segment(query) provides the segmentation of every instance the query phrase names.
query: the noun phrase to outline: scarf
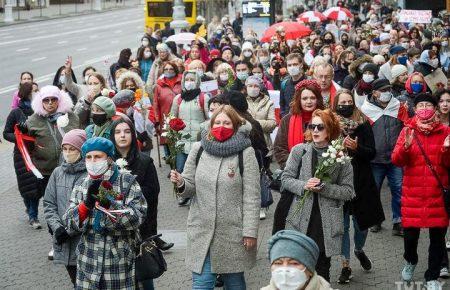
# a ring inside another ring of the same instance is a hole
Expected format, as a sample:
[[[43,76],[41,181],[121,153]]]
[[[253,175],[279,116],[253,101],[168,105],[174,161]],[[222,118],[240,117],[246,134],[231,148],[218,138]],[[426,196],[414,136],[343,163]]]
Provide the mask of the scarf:
[[[164,77],[164,81],[172,90],[178,82],[179,81],[178,76],[174,76],[174,77],[169,79],[169,78]]]
[[[251,142],[248,135],[251,129],[251,125],[244,124],[239,129],[231,138],[223,142],[219,142],[215,140],[210,138],[209,133],[209,127],[207,130],[203,130],[201,136],[202,134],[201,144],[205,151],[210,154],[214,156],[223,157],[227,157],[235,155],[247,148],[251,146]],[[247,130],[241,130],[244,126],[248,127]]]
[[[311,121],[312,117],[312,112],[303,112],[300,114],[291,115],[289,122],[288,139],[288,148],[289,152],[290,152],[292,148],[296,145],[304,142],[304,128],[306,124],[307,124]]]
[[[418,130],[426,135],[428,135],[432,132],[433,132],[436,127],[439,126],[440,123],[437,117],[436,112],[430,119],[426,120],[421,120],[417,117],[414,117],[416,122],[416,125]]]
[[[357,121],[353,120],[354,119],[346,118],[344,117],[339,115],[338,117],[339,117],[341,131],[344,136],[348,136],[353,134],[355,130],[363,121],[362,119]]]
[[[29,100],[20,100],[18,106],[26,116],[30,116],[34,113],[33,112],[31,105],[31,101]]]
[[[181,92],[181,97],[184,101],[188,102],[195,99],[196,98],[200,95],[201,91],[198,87],[197,89],[192,90],[184,91]]]
[[[51,123],[55,123],[60,116],[64,115],[64,113],[60,112],[58,112],[47,116],[49,122]]]

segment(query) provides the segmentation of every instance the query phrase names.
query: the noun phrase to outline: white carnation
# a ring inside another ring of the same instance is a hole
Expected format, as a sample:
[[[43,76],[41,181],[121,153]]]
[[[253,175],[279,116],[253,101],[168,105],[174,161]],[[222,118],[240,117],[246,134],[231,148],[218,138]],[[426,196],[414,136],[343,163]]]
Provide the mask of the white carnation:
[[[335,153],[331,153],[330,156],[330,158],[335,159],[336,159],[336,154]]]
[[[328,152],[324,152],[323,154],[322,152],[322,157],[327,158],[330,154]]]
[[[59,128],[63,128],[67,126],[69,123],[69,118],[67,113],[57,118],[57,125]]]

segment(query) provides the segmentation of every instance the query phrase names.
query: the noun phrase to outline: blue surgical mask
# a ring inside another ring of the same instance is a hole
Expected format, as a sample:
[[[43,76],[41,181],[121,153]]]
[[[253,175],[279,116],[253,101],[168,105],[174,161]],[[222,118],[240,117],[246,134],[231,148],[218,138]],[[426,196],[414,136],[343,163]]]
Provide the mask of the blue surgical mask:
[[[411,86],[412,91],[415,93],[420,93],[423,89],[423,85],[420,83],[412,83]]]
[[[244,81],[248,78],[249,75],[248,72],[237,72],[236,75],[239,80]]]
[[[399,56],[398,55],[397,60],[400,64],[405,65],[407,64],[408,57],[406,56]]]
[[[164,78],[165,77],[169,79],[173,78],[173,76],[174,78],[176,74],[173,72],[165,72],[164,74]]]

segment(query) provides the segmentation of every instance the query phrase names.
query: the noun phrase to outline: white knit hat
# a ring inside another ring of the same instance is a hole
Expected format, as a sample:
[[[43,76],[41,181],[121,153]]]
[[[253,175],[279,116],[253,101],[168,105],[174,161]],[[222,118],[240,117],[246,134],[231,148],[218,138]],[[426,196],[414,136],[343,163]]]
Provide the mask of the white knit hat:
[[[253,52],[253,46],[251,42],[244,42],[242,46],[242,50],[252,50]]]
[[[403,65],[399,64],[395,65],[394,65],[391,70],[392,79],[395,79],[400,75],[406,72],[407,72],[407,67]]]
[[[385,58],[381,55],[378,54],[373,57],[373,62],[376,64],[384,63],[386,62]]]

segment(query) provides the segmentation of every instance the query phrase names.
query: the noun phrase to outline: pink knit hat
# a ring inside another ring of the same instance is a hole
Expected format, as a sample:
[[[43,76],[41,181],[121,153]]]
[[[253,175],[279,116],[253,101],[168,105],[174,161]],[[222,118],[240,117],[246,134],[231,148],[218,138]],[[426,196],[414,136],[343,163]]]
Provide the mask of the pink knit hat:
[[[73,129],[64,135],[62,143],[62,145],[68,144],[74,146],[77,150],[81,152],[81,148],[84,143],[86,140],[86,133],[84,130],[78,129]]]

